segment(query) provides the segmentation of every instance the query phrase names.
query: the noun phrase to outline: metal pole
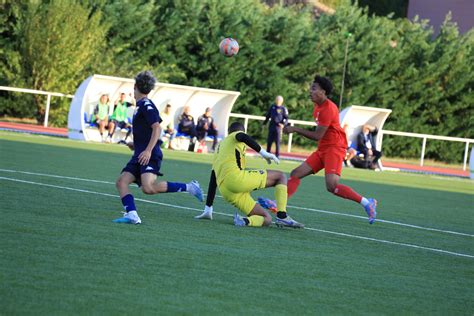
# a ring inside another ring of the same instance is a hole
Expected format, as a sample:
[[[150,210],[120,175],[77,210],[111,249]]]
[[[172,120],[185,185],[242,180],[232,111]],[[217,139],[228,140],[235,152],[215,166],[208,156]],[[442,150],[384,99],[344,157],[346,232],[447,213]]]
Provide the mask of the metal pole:
[[[245,117],[244,124],[244,129],[246,133],[247,131],[249,118],[247,117]]]
[[[423,138],[422,147],[421,158],[420,162],[420,166],[423,166],[424,162],[424,158],[426,145],[426,137]]]
[[[51,95],[52,94],[48,94],[47,96],[47,100],[46,107],[44,123],[44,127],[47,127],[48,125],[48,120],[50,107]]]
[[[339,108],[341,108],[342,104],[342,100],[344,88],[345,77],[347,60],[348,55],[348,51],[349,39],[352,35],[351,33],[345,33],[346,39],[345,55],[344,59],[343,72],[341,86],[340,98],[339,103]]]
[[[292,139],[293,133],[290,133],[288,137],[288,145],[287,152],[290,153],[291,153]],[[292,123],[290,123],[290,126],[294,126],[294,124]]]
[[[469,142],[466,142],[464,157],[463,166],[463,171],[467,170],[466,169],[467,163],[468,152],[469,148]]]

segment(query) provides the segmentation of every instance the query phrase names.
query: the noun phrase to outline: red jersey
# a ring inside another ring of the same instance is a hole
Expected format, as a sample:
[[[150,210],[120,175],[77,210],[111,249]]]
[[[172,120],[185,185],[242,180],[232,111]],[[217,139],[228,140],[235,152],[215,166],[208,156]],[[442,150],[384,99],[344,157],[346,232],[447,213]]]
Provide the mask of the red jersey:
[[[347,147],[347,140],[345,132],[342,128],[340,124],[338,107],[328,98],[323,104],[319,105],[315,104],[313,115],[315,122],[319,125],[324,126],[328,126],[328,128],[324,135],[319,141],[318,150],[325,150],[329,148],[344,148],[344,151]]]

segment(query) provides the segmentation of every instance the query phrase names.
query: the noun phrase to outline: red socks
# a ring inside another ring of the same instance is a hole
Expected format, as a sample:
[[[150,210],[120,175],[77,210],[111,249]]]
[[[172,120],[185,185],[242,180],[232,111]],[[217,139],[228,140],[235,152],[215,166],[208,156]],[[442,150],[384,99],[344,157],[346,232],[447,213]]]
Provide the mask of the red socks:
[[[362,199],[362,196],[355,192],[354,190],[347,186],[340,184],[338,184],[335,189],[333,193],[338,196],[343,198],[352,200],[358,203],[360,203]],[[288,192],[289,190],[289,184],[288,186]]]
[[[358,203],[360,203],[362,199],[362,196],[349,187],[341,184],[338,184],[335,189],[333,193],[339,197],[352,200]],[[299,178],[294,177],[290,177],[288,181],[287,186],[288,198],[290,198],[297,190],[300,183],[301,182]]]
[[[290,177],[288,181],[287,186],[288,198],[289,198],[296,192],[298,187],[300,183],[301,182],[299,178],[294,177]]]

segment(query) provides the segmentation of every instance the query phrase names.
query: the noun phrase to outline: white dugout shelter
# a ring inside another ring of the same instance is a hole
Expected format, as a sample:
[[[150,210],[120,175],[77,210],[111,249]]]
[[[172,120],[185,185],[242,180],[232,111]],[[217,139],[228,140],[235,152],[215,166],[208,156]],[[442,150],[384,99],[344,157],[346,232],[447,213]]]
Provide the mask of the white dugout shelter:
[[[340,112],[340,118],[341,126],[345,128],[348,140],[353,143],[357,141],[357,136],[361,131],[363,125],[368,124],[376,127],[379,131],[376,137],[376,149],[381,150],[382,146],[382,139],[383,137],[381,131],[386,120],[392,111],[393,110],[387,109],[370,107],[353,105]]]
[[[154,89],[150,92],[149,97],[155,104],[160,112],[162,111],[167,104],[171,104],[175,125],[178,117],[182,113],[184,106],[190,106],[191,114],[196,120],[209,106],[213,111],[212,116],[214,117],[219,133],[218,137],[224,137],[227,133],[229,115],[236,100],[240,94],[239,92],[195,87],[163,83],[157,83]],[[91,141],[101,141],[100,135],[97,127],[91,127],[88,122],[102,94],[108,94],[110,99],[110,105],[109,114],[111,115],[113,111],[113,105],[122,92],[127,95],[127,101],[131,102],[131,98],[133,94],[134,79],[98,75],[93,75],[82,82],[75,94],[69,110],[68,119],[68,137],[72,139]],[[134,109],[130,108],[130,112],[128,116],[132,118]]]

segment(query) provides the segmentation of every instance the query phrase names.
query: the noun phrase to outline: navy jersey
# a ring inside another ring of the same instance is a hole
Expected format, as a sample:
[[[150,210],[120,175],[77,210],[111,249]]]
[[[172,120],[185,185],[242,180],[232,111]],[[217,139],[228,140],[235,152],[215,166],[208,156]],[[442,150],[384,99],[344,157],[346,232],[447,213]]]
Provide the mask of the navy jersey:
[[[269,109],[266,115],[266,118],[264,123],[265,125],[269,119],[270,121],[270,127],[276,127],[279,123],[286,125],[288,120],[288,112],[286,108],[282,105],[283,106],[278,106],[274,104],[269,108]]]
[[[198,118],[197,129],[200,130],[204,130],[204,127],[207,122],[208,129],[210,130],[214,129],[213,127],[214,121],[213,117],[210,116],[208,117],[204,115],[202,115]]]
[[[151,124],[162,122],[159,112],[153,102],[147,98],[143,98],[137,102],[137,107],[133,117],[133,124],[134,154],[134,158],[138,158],[139,154],[145,150],[148,145],[151,138],[152,132]],[[151,159],[162,159],[162,154],[158,141],[152,152]]]

